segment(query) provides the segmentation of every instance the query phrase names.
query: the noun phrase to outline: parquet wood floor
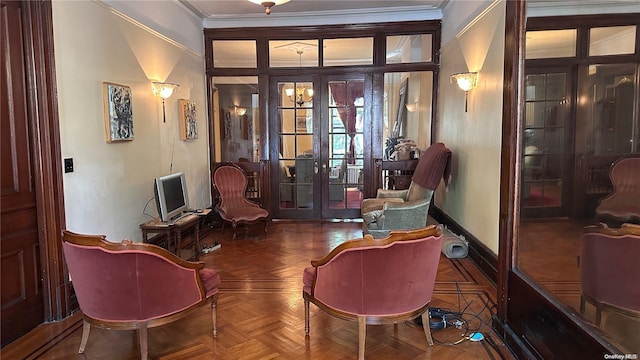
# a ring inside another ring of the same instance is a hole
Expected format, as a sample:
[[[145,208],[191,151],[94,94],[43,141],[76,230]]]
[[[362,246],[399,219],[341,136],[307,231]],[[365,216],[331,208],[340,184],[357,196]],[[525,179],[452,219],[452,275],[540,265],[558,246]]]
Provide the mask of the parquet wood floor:
[[[362,236],[361,224],[356,222],[272,222],[267,235],[263,235],[261,226],[249,227],[247,232],[239,231],[236,241],[231,241],[231,230],[221,234],[220,228],[209,232],[204,239],[205,246],[218,240],[222,245],[220,250],[201,256],[201,260],[220,271],[222,280],[218,305],[218,338],[212,338],[209,309],[205,306],[176,322],[149,330],[149,354],[152,359],[180,360],[185,359],[356,359],[358,351],[357,323],[336,319],[311,304],[310,337],[304,335],[304,305],[301,293],[302,270],[310,264],[310,260],[324,256],[328,251],[344,241]],[[495,301],[495,288],[469,259],[452,260],[441,256],[432,306],[456,310],[467,307],[465,318],[470,328],[484,333],[488,339],[498,344],[497,351],[486,341],[474,342],[466,340],[456,345],[449,345],[464,338],[465,329],[449,328],[431,331],[436,345],[429,347],[420,327],[411,322],[367,327],[366,359],[514,359],[489,324]],[[43,325],[1,350],[2,359],[138,359],[138,341],[135,331],[114,331],[92,329],[84,356],[76,354],[81,336],[81,314],[77,313],[64,321]]]

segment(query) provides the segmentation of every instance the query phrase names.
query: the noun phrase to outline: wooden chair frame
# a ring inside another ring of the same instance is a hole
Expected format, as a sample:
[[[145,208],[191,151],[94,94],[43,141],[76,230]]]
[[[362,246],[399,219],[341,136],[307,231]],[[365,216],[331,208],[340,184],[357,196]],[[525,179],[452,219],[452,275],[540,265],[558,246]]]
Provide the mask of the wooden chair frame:
[[[163,325],[185,317],[205,303],[209,303],[211,307],[211,315],[213,328],[212,335],[217,338],[217,307],[218,293],[206,298],[206,290],[201,278],[197,275],[197,284],[201,295],[202,301],[174,314],[144,321],[109,321],[93,318],[83,313],[83,330],[81,342],[78,353],[84,353],[89,336],[91,326],[112,330],[137,330],[139,339],[141,359],[148,359],[148,344],[147,329]],[[194,262],[186,261],[160,247],[151,244],[139,243],[134,243],[130,240],[126,239],[119,243],[108,242],[105,235],[87,235],[79,234],[68,231],[63,231],[63,241],[76,245],[98,247],[111,251],[141,251],[155,254],[182,267],[195,270],[196,274],[205,267],[204,262]]]
[[[331,315],[344,320],[354,321],[358,321],[359,339],[359,359],[363,360],[365,351],[366,325],[398,324],[397,323],[421,317],[424,333],[428,343],[430,346],[434,345],[429,326],[429,308],[428,303],[416,310],[391,316],[364,316],[351,314],[329,306],[318,300],[311,294],[303,291],[303,296],[305,308],[305,335],[309,337],[310,329],[310,303],[315,304],[319,308]],[[388,237],[381,239],[376,239],[369,235],[365,235],[363,239],[354,240],[343,243],[335,248],[322,259],[310,261],[313,267],[317,267],[326,264],[339,254],[348,249],[359,248],[365,248],[373,246],[383,246],[391,244],[395,242],[407,241],[434,236],[441,236],[443,232],[434,225],[422,229],[410,231],[392,231]],[[316,284],[317,276],[313,276],[312,293]]]

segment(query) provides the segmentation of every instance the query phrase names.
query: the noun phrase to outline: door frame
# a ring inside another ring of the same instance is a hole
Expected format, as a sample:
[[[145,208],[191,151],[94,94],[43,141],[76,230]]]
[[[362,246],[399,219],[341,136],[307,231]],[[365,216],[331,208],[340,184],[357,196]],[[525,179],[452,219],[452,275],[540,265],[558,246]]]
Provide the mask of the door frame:
[[[364,117],[363,142],[371,145],[372,137],[372,125],[371,106],[365,106],[372,103],[373,82],[371,73],[362,72],[338,75],[317,75],[273,76],[269,78],[269,103],[274,105],[270,107],[268,116],[269,122],[268,130],[269,158],[274,159],[271,163],[271,194],[279,194],[279,178],[280,174],[279,153],[279,118],[278,114],[279,94],[276,84],[284,82],[312,82],[314,92],[312,112],[313,120],[313,145],[314,163],[317,163],[318,171],[313,174],[313,208],[308,211],[295,208],[285,209],[279,207],[279,201],[272,201],[271,212],[272,216],[277,218],[298,219],[311,219],[315,220],[356,218],[360,216],[360,209],[329,209],[329,173],[322,170],[322,165],[329,163],[328,150],[328,133],[327,112],[329,102],[327,85],[330,81],[363,79],[365,88],[364,92],[365,112]],[[363,179],[370,178],[371,167],[372,147],[365,146],[363,157]],[[363,185],[363,195],[366,196]]]
[[[22,1],[23,12],[22,16],[23,32],[25,39],[26,95],[33,166],[32,183],[35,189],[38,215],[40,267],[45,322],[59,320],[69,315],[78,306],[72,302],[72,290],[62,252],[62,231],[65,226],[64,198],[60,138],[55,69],[52,15],[52,5],[50,0],[42,1]]]

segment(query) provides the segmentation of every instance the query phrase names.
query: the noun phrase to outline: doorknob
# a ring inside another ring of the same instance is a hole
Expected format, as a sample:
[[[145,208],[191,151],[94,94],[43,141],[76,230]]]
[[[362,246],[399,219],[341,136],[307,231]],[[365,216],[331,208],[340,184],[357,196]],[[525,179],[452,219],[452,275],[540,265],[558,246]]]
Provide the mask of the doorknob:
[[[327,167],[328,167],[327,163],[323,163],[322,165],[322,169],[323,173],[327,173]]]
[[[314,161],[314,174],[317,174],[318,172],[318,161]]]

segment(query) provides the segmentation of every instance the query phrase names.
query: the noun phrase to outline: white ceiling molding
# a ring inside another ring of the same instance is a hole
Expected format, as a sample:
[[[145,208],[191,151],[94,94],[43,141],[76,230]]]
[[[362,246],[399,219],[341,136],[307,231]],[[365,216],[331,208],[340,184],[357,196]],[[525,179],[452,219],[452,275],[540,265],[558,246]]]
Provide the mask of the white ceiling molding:
[[[429,6],[408,6],[406,7],[393,7],[369,9],[326,11],[287,13],[274,11],[271,15],[260,14],[220,15],[204,19],[203,24],[204,28],[264,27],[285,26],[324,25],[373,23],[403,21],[438,20],[442,19],[442,10]]]

